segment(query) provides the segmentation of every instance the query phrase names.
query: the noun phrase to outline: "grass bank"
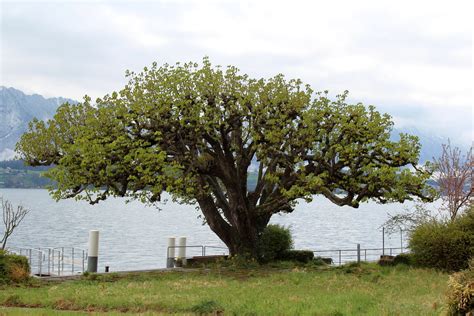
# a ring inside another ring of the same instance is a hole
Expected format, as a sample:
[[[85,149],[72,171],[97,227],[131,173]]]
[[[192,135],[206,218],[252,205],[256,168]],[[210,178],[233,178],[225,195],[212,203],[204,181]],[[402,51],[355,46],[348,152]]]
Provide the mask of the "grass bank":
[[[61,311],[96,312],[110,312],[114,313],[133,312],[148,314],[164,313],[177,314],[203,314],[208,313],[234,315],[438,315],[444,310],[444,296],[448,275],[432,270],[411,268],[406,266],[388,267],[380,267],[374,264],[364,264],[360,266],[349,266],[338,268],[297,268],[286,270],[268,268],[246,269],[215,269],[190,272],[154,272],[124,275],[111,274],[107,275],[92,275],[80,280],[57,283],[35,282],[28,286],[14,287],[5,287],[0,290],[0,314],[4,313],[18,315],[29,313],[33,315],[57,314]]]

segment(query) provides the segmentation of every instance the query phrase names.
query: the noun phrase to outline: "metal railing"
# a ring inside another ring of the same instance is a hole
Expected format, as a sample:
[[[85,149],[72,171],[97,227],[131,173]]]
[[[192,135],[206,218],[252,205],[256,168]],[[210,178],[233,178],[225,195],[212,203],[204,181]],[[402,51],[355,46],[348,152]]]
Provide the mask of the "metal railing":
[[[87,251],[83,249],[72,247],[43,247],[39,248],[9,248],[8,251],[26,257],[30,266],[30,271],[32,275],[41,276],[59,276],[79,274],[84,272],[86,268],[87,256]]]
[[[402,253],[406,253],[410,250],[406,247],[372,248],[362,248],[358,247],[353,249],[340,249],[318,250],[313,250],[315,257],[331,258],[332,262],[332,265],[342,265],[349,262],[355,262],[359,261],[374,262],[379,260],[381,255],[386,255],[395,256]],[[229,255],[228,247],[196,245],[190,245],[188,246],[169,246],[167,249],[167,259],[176,259],[178,256],[171,258],[170,255],[170,249],[183,248],[197,250],[192,253],[186,252],[186,258],[180,258],[183,259],[190,258],[193,256],[220,255]],[[210,254],[209,249],[215,250]]]
[[[313,251],[316,257],[331,258],[333,265],[341,265],[350,262],[362,261],[371,262],[378,261],[382,255],[386,255],[395,256],[399,254],[406,253],[408,252],[408,248],[396,247],[390,248],[368,248],[360,249],[362,248],[350,249],[341,249],[321,250],[317,250]]]
[[[167,249],[167,259],[170,259],[170,249],[178,249],[183,248],[188,249],[197,249],[199,250],[192,253],[194,254],[190,255],[187,251],[186,254],[187,259],[191,256],[201,256],[212,255],[227,255],[229,252],[227,247],[217,246],[194,245],[188,245],[186,246],[168,246]],[[216,253],[216,249],[218,252],[220,253]]]

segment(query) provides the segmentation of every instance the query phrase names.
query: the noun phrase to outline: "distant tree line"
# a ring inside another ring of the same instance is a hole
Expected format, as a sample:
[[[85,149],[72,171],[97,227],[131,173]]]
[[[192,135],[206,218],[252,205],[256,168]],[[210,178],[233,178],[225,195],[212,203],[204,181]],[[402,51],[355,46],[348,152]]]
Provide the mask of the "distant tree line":
[[[43,171],[44,172],[51,168],[49,167],[40,166],[38,167],[26,166],[22,160],[10,160],[6,161],[0,161],[0,188],[44,188],[49,185],[55,183],[48,178],[42,176]]]
[[[18,170],[22,170],[41,171],[45,171],[51,168],[51,166],[34,166],[36,167],[25,165],[25,164],[23,160],[8,160],[4,161],[0,161],[0,168],[8,169],[7,168]]]

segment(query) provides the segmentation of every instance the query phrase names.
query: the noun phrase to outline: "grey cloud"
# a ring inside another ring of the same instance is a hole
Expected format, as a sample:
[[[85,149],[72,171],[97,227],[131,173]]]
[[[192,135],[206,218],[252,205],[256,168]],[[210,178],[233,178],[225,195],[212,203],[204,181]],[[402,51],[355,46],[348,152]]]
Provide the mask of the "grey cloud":
[[[301,30],[306,36],[273,34],[272,25],[264,25],[258,29],[254,39],[272,43],[272,50],[260,52],[250,48],[236,54],[203,43],[215,35],[183,27],[185,13],[193,14],[200,2],[119,2],[54,2],[24,3],[2,2],[1,49],[1,84],[24,88],[39,87],[38,93],[54,96],[61,95],[78,99],[86,93],[96,97],[121,88],[126,81],[123,74],[126,69],[139,70],[155,61],[159,63],[194,60],[199,61],[205,56],[209,56],[214,64],[235,65],[243,71],[257,78],[283,73],[289,78],[300,78],[318,90],[328,89],[335,94],[347,89],[351,90],[351,100],[377,105],[380,109],[395,116],[407,118],[424,118],[419,122],[428,128],[435,125],[442,126],[442,131],[450,135],[458,135],[472,132],[472,113],[461,107],[454,111],[412,101],[411,96],[417,90],[409,82],[378,69],[376,63],[396,66],[409,64],[458,69],[473,68],[468,57],[472,55],[472,33],[432,34],[425,31],[422,24],[397,17],[390,12],[366,11],[355,12],[349,21],[340,20],[335,32],[328,34],[341,43],[340,50],[325,46],[318,36],[318,30]],[[232,16],[233,22],[246,26],[252,5],[235,2],[216,2],[217,12]],[[367,56],[374,64],[356,69],[335,69],[328,61],[336,65],[354,56]],[[152,46],[142,45],[136,36],[149,34],[163,40],[159,45]],[[136,25],[116,25],[121,19],[130,17],[130,21],[143,24],[145,34],[137,34]],[[295,53],[285,48],[297,41],[303,51]],[[235,40],[237,45],[247,45],[245,36]],[[337,14],[337,12],[315,12],[315,20],[322,14]],[[287,23],[286,17],[282,16],[280,22]],[[224,45],[217,40],[214,45]],[[217,31],[222,25],[214,25]]]

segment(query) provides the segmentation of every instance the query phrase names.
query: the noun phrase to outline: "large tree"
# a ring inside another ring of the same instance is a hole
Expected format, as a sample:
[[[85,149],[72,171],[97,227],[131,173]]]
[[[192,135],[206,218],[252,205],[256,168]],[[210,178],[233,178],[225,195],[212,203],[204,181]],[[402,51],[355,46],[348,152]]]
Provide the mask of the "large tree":
[[[401,134],[398,141],[389,140],[393,123],[388,115],[377,112],[373,106],[346,103],[347,91],[331,100],[326,92],[318,94],[299,80],[286,80],[283,75],[257,80],[241,73],[234,67],[214,67],[204,58],[202,66],[192,63],[159,66],[155,63],[139,73],[128,72],[129,82],[123,89],[97,100],[94,106],[87,96],[82,103],[61,105],[53,119],[47,122],[35,120],[17,145],[17,150],[29,165],[54,165],[47,175],[58,183],[52,194],[57,199],[74,197],[96,203],[110,196],[125,196],[153,202],[165,191],[184,203],[197,203],[208,225],[229,248],[231,254],[256,254],[256,241],[274,213],[293,211],[298,199],[311,200],[314,194],[321,194],[337,205],[355,207],[371,198],[383,203],[427,197],[425,182],[430,173],[417,168],[420,146],[415,136]],[[257,185],[249,190],[248,183],[249,171],[256,163]]]

